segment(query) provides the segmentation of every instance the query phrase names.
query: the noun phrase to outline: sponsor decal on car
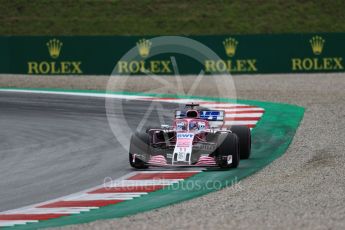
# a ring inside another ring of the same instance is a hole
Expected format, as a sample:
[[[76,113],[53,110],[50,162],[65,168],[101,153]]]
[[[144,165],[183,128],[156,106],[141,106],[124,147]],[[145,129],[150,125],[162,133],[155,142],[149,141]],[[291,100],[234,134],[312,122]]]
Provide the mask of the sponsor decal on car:
[[[178,133],[177,135],[177,139],[175,148],[173,154],[173,159],[172,164],[174,164],[174,162],[188,162],[190,165],[190,161],[193,143],[194,138],[194,134],[192,133]]]

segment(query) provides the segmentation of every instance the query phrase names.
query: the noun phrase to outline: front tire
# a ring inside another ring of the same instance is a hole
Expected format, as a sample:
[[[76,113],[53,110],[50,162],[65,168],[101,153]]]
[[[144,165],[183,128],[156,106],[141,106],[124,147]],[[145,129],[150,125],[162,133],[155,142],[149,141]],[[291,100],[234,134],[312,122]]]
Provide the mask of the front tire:
[[[149,135],[146,133],[134,133],[131,138],[130,142],[129,157],[129,162],[132,167],[138,169],[144,169],[148,168],[144,161],[138,158],[134,158],[134,154],[147,155],[149,155],[150,149],[150,144]]]
[[[238,138],[235,134],[229,133],[219,136],[219,146],[217,150],[218,154],[217,155],[218,163],[219,167],[226,169],[233,168],[237,168],[239,164],[240,159],[239,150],[239,142]],[[228,156],[231,155],[232,159],[231,163],[228,162]]]
[[[239,145],[240,159],[249,159],[251,152],[251,133],[250,129],[246,126],[232,126],[231,128],[230,126],[230,131],[235,134],[236,134],[239,139]]]

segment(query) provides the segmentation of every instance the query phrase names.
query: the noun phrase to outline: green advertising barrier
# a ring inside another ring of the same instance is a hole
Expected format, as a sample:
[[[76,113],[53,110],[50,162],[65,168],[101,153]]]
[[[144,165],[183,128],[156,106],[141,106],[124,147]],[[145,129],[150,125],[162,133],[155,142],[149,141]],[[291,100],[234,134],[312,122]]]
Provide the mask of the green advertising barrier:
[[[6,37],[0,37],[0,73],[10,73],[10,61],[11,57],[10,53],[10,47],[9,43],[10,37],[4,36]]]
[[[184,55],[172,52],[152,56],[151,50],[156,46],[150,41],[154,37],[122,36],[56,36],[52,37],[36,36],[14,36],[0,37],[0,72],[15,74],[48,74],[57,75],[61,74],[72,75],[101,75],[120,74],[145,74],[145,73],[169,75],[175,74],[173,60],[177,62],[179,74],[198,74],[202,71],[207,74],[229,72],[233,74],[278,73],[325,72],[343,72],[345,67],[344,59],[345,51],[345,33],[320,33],[316,34],[297,34],[263,35],[198,36],[188,37],[201,43],[213,50],[219,57],[214,59],[205,59],[200,62]],[[136,51],[137,59],[125,61],[121,58],[131,49]]]

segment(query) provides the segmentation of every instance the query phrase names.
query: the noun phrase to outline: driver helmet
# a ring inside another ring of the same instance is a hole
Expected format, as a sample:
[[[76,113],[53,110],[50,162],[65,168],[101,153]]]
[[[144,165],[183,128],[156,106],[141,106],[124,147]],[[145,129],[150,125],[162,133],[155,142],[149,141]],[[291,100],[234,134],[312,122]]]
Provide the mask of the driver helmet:
[[[186,130],[186,126],[185,122],[177,122],[176,125],[176,129],[177,131],[181,131]]]
[[[193,130],[198,129],[197,122],[193,121],[192,120],[189,124],[189,130]]]

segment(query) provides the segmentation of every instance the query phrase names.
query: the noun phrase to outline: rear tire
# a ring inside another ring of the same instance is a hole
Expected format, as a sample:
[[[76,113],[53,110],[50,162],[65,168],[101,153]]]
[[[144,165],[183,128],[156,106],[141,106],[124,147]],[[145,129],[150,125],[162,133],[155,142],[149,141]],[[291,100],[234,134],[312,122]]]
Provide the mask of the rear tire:
[[[145,155],[149,155],[150,151],[150,144],[149,135],[146,133],[134,133],[131,138],[130,143],[129,158],[129,162],[132,167],[138,169],[145,169],[149,167],[145,164],[145,162],[140,159],[136,158],[133,160],[135,154]]]
[[[218,162],[219,167],[226,169],[231,168],[237,168],[239,164],[240,159],[239,150],[239,142],[238,138],[235,134],[229,133],[225,134],[223,134],[219,137],[219,142],[220,140],[219,146],[217,152],[218,152],[217,156]],[[228,162],[227,158],[230,154],[232,157],[232,163],[228,165]],[[223,136],[222,135],[226,135],[225,137]]]
[[[240,159],[249,159],[251,152],[251,133],[250,129],[246,126],[231,126],[230,129],[232,133],[236,134],[239,140],[239,147]]]

